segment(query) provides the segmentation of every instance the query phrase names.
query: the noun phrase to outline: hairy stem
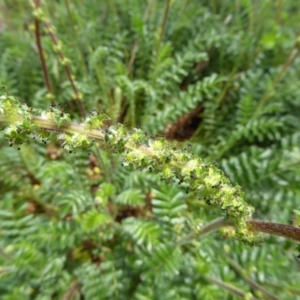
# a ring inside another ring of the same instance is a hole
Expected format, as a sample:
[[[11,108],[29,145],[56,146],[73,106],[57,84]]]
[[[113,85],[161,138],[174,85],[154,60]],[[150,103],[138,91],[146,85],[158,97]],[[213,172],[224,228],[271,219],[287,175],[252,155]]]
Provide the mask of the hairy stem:
[[[300,242],[300,228],[296,227],[292,225],[281,224],[279,223],[268,222],[257,220],[248,220],[246,223],[253,229],[259,232],[280,236],[289,239],[299,242]]]

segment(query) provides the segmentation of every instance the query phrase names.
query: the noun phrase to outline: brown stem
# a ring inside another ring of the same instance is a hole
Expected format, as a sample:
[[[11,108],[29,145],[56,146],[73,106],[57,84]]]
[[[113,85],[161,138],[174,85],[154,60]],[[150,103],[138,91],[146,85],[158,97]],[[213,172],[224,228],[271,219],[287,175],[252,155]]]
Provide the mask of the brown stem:
[[[283,237],[300,242],[300,228],[290,225],[276,223],[260,221],[261,220],[248,220],[246,223],[253,229],[259,232],[275,235]]]
[[[71,84],[73,91],[75,95],[76,101],[80,111],[82,117],[84,118],[85,116],[85,112],[84,108],[80,99],[80,95],[74,81],[72,77],[72,74],[70,68],[64,63],[66,59],[65,55],[64,54],[61,50],[58,50],[58,54],[61,60],[64,64],[64,66],[68,79]],[[59,44],[58,40],[53,32],[53,30],[51,30],[51,26],[49,22],[45,22],[45,26],[48,32],[53,43],[57,48],[58,49]]]
[[[283,237],[300,242],[300,228],[296,227],[292,225],[279,224],[279,223],[266,222],[258,220],[249,220],[245,223],[252,229],[259,232]],[[233,226],[232,221],[225,218],[219,218],[207,224],[199,229],[192,232],[188,235],[184,237],[177,242],[177,245],[182,245],[188,243],[192,241],[197,237],[201,238],[208,234],[212,232],[220,229],[227,226]]]
[[[47,88],[49,94],[52,94],[52,89],[48,73],[44,56],[43,49],[41,41],[40,32],[40,22],[38,18],[38,17],[35,16],[34,20],[35,26],[35,34],[36,42],[41,63],[43,74],[45,84]],[[40,0],[36,0],[34,1],[35,7],[37,10],[40,6]],[[54,104],[53,100],[51,100],[51,104]]]

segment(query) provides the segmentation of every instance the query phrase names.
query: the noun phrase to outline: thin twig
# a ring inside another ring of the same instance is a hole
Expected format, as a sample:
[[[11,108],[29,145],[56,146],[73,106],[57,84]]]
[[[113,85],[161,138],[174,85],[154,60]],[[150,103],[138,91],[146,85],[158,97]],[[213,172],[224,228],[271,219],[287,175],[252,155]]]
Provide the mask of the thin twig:
[[[166,0],[166,5],[162,22],[159,38],[156,50],[156,63],[157,63],[159,55],[160,48],[161,44],[165,31],[167,21],[170,7],[170,4],[171,0]]]
[[[252,118],[254,118],[259,114],[262,107],[270,100],[273,95],[273,92],[284,77],[289,68],[293,65],[300,52],[299,49],[299,43],[298,41],[300,37],[300,33],[298,33],[297,38],[296,36],[295,42],[289,53],[289,54],[285,62],[276,78],[274,79],[273,88],[271,92],[267,91],[263,97],[262,97],[257,106]]]
[[[72,87],[73,91],[75,95],[75,99],[79,108],[81,115],[84,118],[86,114],[80,98],[80,95],[76,86],[70,69],[66,62],[66,58],[63,52],[59,48],[59,44],[58,40],[55,35],[53,31],[49,22],[46,22],[44,23],[47,30],[53,43],[56,47],[58,50],[58,54],[63,64],[69,81]]]
[[[62,300],[68,300],[75,299],[75,296],[79,294],[80,294],[81,285],[79,281],[77,279],[73,281],[69,288],[63,296]]]
[[[71,26],[72,33],[75,39],[75,41],[77,45],[79,53],[82,63],[83,69],[86,75],[87,73],[88,75],[88,69],[85,60],[84,55],[78,36],[74,19],[72,16],[72,10],[69,3],[70,0],[65,0],[65,4],[67,9],[68,17],[71,24],[70,28]]]
[[[35,35],[37,48],[41,63],[43,74],[45,84],[47,88],[49,94],[52,94],[52,89],[46,64],[41,41],[40,32],[40,21],[36,15],[34,19],[35,27]],[[40,6],[40,0],[36,0],[34,1],[35,7],[37,10]],[[54,104],[53,99],[51,99],[51,104]]]
[[[288,292],[293,294],[298,295],[300,296],[300,289],[287,285],[286,281],[284,284],[280,283],[268,282],[264,282],[265,285],[269,286],[274,289],[277,290],[287,292],[288,290]]]
[[[240,275],[242,279],[246,282],[253,288],[260,291],[262,293],[268,298],[265,299],[276,300],[280,300],[280,299],[267,290],[262,286],[248,276],[246,274],[244,269],[236,262],[228,257],[226,259],[230,266]]]
[[[296,227],[296,226],[277,223],[272,222],[268,222],[257,220],[249,220],[245,222],[251,229],[260,232],[283,237],[300,242],[300,228]],[[234,226],[231,220],[224,218],[218,218],[207,224],[201,228],[180,239],[177,243],[178,246],[189,243],[195,239],[195,238],[202,237],[223,227]]]
[[[130,59],[127,68],[127,75],[129,75],[131,73],[132,67],[136,58],[136,54],[137,54],[139,47],[139,39],[137,38],[134,43],[131,53]],[[143,21],[145,24],[147,20],[149,15],[150,10],[152,5],[152,1],[150,0],[145,10],[143,17]]]
[[[255,300],[260,300],[257,298],[252,296],[248,297],[247,293],[246,293],[239,289],[223,281],[207,276],[203,276],[204,279],[211,283],[215,284],[225,290],[229,291],[230,293],[240,297],[244,299]]]
[[[206,235],[219,229],[226,226],[232,225],[231,221],[227,220],[229,219],[222,218],[218,218],[205,225],[199,229],[194,231],[188,235],[180,239],[177,243],[178,246],[180,246],[184,244],[186,244],[192,241],[197,237],[197,238],[206,236]]]

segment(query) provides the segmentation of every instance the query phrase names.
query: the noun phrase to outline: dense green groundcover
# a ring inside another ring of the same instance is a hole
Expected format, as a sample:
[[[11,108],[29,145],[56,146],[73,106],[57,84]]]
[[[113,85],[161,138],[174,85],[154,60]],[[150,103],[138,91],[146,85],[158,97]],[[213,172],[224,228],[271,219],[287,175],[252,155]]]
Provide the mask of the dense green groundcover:
[[[3,129],[0,136],[0,298],[4,300],[25,299],[117,299],[158,300],[179,299],[300,299],[300,263],[296,243],[282,238],[265,236],[263,244],[251,247],[242,241],[238,227],[225,227],[204,237],[200,228],[225,216],[231,217],[223,203],[225,190],[233,195],[233,203],[247,203],[256,209],[252,217],[291,225],[293,213],[299,214],[300,192],[300,66],[299,5],[297,0],[232,1],[162,0],[72,0],[50,1],[0,0],[0,84],[4,87],[0,105],[0,125],[8,111],[3,104],[12,94],[22,102],[22,114],[32,115],[36,109],[43,111],[41,118],[51,117],[60,127],[71,119],[75,129],[95,116],[109,115],[110,120],[102,120],[104,141],[108,144],[115,129],[128,127],[131,137],[145,131],[140,147],[145,143],[160,152],[141,159],[141,165],[135,165],[136,157],[121,153],[124,145],[134,150],[137,144],[125,144],[125,139],[111,149],[91,140],[85,144],[89,149],[73,149],[78,140],[61,132],[50,133],[42,130],[28,136],[26,144],[19,145],[17,138],[5,138],[13,129]],[[207,176],[208,190],[195,192],[198,187],[189,188],[198,175],[189,170],[188,181],[181,161],[196,161]],[[222,195],[222,199],[209,198],[210,193]],[[213,183],[209,178],[222,178]]]

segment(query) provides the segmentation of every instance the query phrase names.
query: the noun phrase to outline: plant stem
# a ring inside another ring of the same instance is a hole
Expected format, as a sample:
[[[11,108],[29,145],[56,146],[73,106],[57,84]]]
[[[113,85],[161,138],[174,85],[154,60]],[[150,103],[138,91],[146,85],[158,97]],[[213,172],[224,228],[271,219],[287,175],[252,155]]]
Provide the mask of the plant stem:
[[[75,298],[80,297],[81,286],[82,286],[78,279],[75,279],[71,284],[68,289],[63,296],[62,300],[66,300],[77,299]]]
[[[75,84],[71,71],[69,67],[66,63],[64,63],[66,60],[66,58],[64,54],[61,50],[58,50],[58,54],[60,58],[63,63],[68,79],[72,87],[73,91],[75,95],[75,99],[79,108],[81,115],[84,118],[86,114],[84,108],[80,99],[80,95]],[[59,44],[58,40],[55,35],[53,31],[49,22],[45,22],[45,26],[47,30],[54,45],[55,46],[59,49]]]
[[[110,183],[112,182],[111,175],[111,171],[107,166],[103,159],[102,154],[98,147],[95,147],[95,154],[98,162],[101,169],[104,173],[104,176],[106,180],[106,182]]]
[[[254,113],[252,117],[254,120],[260,112],[260,111],[268,101],[272,98],[273,94],[278,85],[284,77],[288,69],[292,66],[299,54],[299,44],[298,40],[300,36],[300,32],[296,38],[293,46],[285,62],[276,78],[274,80],[273,86],[273,90],[271,91],[267,91],[258,104]]]
[[[245,282],[249,284],[252,288],[257,290],[264,294],[267,298],[268,299],[275,300],[279,300],[279,298],[274,295],[263,287],[248,276],[246,274],[245,270],[236,262],[228,257],[226,259],[229,264],[241,277]]]
[[[223,227],[228,226],[232,224],[228,219],[222,218],[218,218],[205,225],[199,229],[194,231],[188,235],[180,239],[177,243],[178,246],[189,243],[190,242],[196,238],[194,237],[203,237],[210,233],[215,231]]]
[[[72,10],[70,6],[69,0],[63,0],[65,1],[65,5],[67,9],[68,16],[69,22],[70,20],[70,25],[75,41],[76,42],[80,58],[81,58],[81,65],[83,70],[86,75],[88,74],[88,69],[85,60],[84,55],[78,36],[74,19],[72,16]]]
[[[104,135],[101,131],[97,130],[89,130],[85,129],[82,125],[78,124],[74,124],[62,125],[58,126],[54,121],[45,119],[38,117],[34,117],[31,119],[31,123],[37,125],[39,129],[55,132],[74,134],[75,133],[83,134],[91,138],[99,140],[104,140]],[[20,116],[12,116],[6,117],[2,115],[0,115],[0,125],[5,125],[20,121]]]
[[[183,6],[182,12],[181,13],[181,17],[185,14],[190,1],[191,0],[185,0],[185,2]]]
[[[35,27],[35,35],[38,52],[40,58],[43,74],[45,84],[47,88],[49,94],[52,94],[52,89],[48,73],[44,56],[43,49],[40,36],[40,22],[37,16],[36,15],[34,19]],[[34,1],[35,7],[37,10],[40,6],[40,0],[36,0]],[[53,100],[51,100],[51,104],[54,104]]]
[[[270,222],[266,222],[258,220],[248,220],[246,223],[253,229],[259,232],[266,233],[283,237],[299,242],[300,242],[300,228],[290,225],[283,224]]]
[[[139,47],[139,38],[136,38],[135,42],[134,43],[133,47],[131,51],[131,54],[129,62],[127,68],[127,75],[129,76],[130,72],[131,73],[134,62],[136,58],[136,55],[138,51]],[[151,0],[149,0],[148,4],[145,10],[143,17],[143,21],[145,24],[147,20],[150,12],[153,1]]]
[[[163,18],[162,24],[161,26],[159,38],[156,50],[156,64],[157,64],[159,56],[160,48],[163,36],[164,36],[166,25],[168,17],[170,5],[171,0],[166,0],[166,5]]]
[[[242,298],[252,300],[259,300],[258,298],[251,296],[252,297],[247,297],[247,293],[246,293],[239,289],[223,281],[207,276],[203,276],[204,279],[209,282],[215,284],[223,289],[228,291],[233,294]]]
[[[285,292],[288,291],[288,292],[293,294],[298,295],[300,296],[300,289],[295,288],[287,285],[285,283],[284,285],[281,283],[277,284],[279,283],[269,282],[265,282],[265,285],[267,285],[271,287],[276,290],[285,291]]]
[[[266,222],[258,220],[249,220],[245,222],[250,228],[254,230],[262,233],[266,233],[283,237],[300,242],[300,228],[290,225],[282,224],[278,223]],[[177,243],[178,246],[189,243],[197,237],[203,237],[208,234],[215,231],[227,226],[233,226],[232,221],[224,218],[218,218],[207,224],[198,230],[193,231],[193,232],[179,240]]]

